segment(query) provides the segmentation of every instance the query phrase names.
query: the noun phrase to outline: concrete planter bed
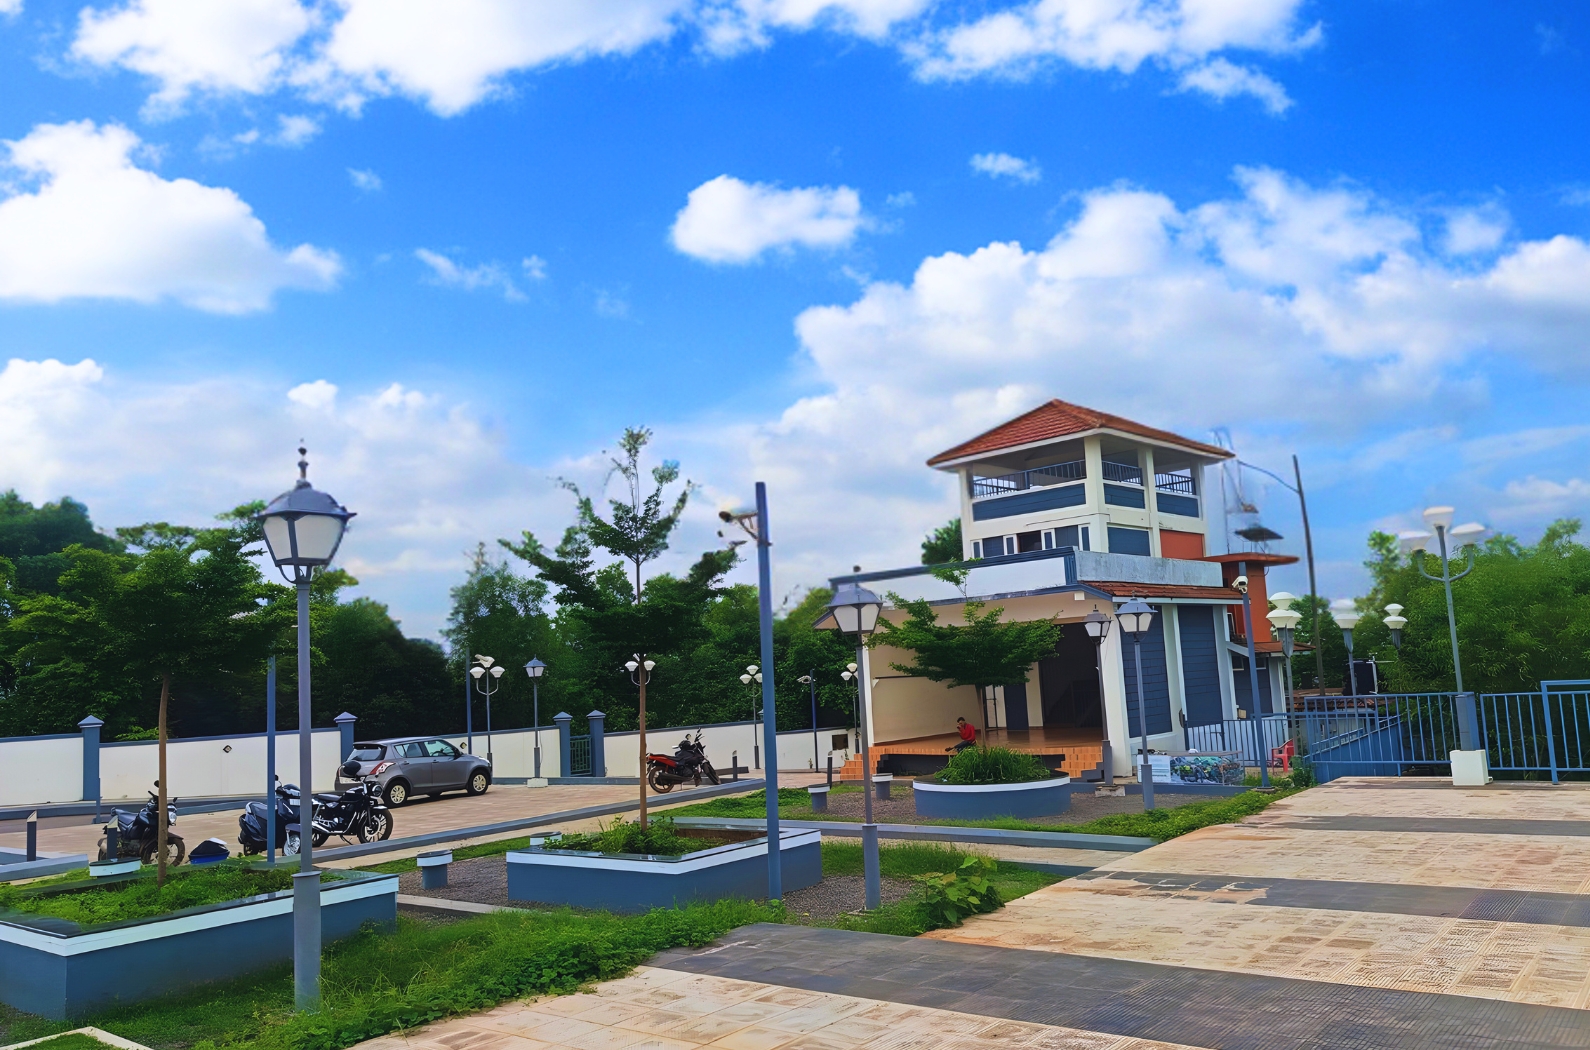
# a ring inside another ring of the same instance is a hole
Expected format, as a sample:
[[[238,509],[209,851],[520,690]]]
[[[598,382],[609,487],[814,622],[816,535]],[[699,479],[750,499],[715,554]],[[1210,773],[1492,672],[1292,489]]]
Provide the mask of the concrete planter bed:
[[[1020,818],[1050,816],[1065,812],[1070,806],[1071,780],[1067,775],[1055,778],[1011,784],[953,785],[922,779],[912,781],[917,816],[932,819],[967,819],[974,820],[1008,817]]]
[[[727,898],[760,899],[767,895],[767,836],[758,837],[674,857],[634,854],[608,854],[532,847],[507,853],[508,895],[510,899],[631,913]],[[781,833],[782,882],[785,892],[813,885],[821,880],[820,831],[793,831]]]
[[[12,910],[0,912],[0,1001],[21,1010],[56,1020],[79,1018],[114,1005],[152,998],[204,983],[226,979],[288,961],[292,958],[292,891],[286,890],[178,911],[157,917],[83,926],[63,919]],[[353,933],[365,922],[392,923],[396,917],[397,876],[341,871],[339,880],[321,885],[322,937],[327,942]],[[49,888],[51,893],[105,887],[107,878]]]

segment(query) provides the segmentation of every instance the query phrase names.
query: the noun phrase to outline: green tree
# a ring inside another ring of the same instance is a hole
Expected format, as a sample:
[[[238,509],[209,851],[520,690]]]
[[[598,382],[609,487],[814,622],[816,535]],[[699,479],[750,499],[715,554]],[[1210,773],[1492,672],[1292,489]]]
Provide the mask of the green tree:
[[[922,541],[922,564],[933,565],[963,561],[963,540],[961,519],[956,517],[936,529]]]
[[[123,549],[119,541],[96,530],[85,505],[65,495],[57,502],[36,507],[20,498],[13,489],[0,494],[0,556],[11,561],[14,570],[13,583],[19,591],[56,593],[58,576],[69,566],[63,551],[74,544],[97,550],[116,551]]]
[[[452,605],[443,635],[452,646],[447,670],[455,695],[467,679],[477,726],[484,726],[484,701],[467,676],[475,654],[489,655],[507,668],[492,700],[493,726],[529,726],[532,722],[532,683],[521,668],[534,656],[548,665],[548,674],[541,680],[542,725],[550,725],[549,718],[568,698],[565,649],[545,608],[549,588],[543,579],[520,576],[507,563],[490,559],[484,543],[473,554],[470,571],[464,582],[451,591]]]
[[[665,460],[649,472],[655,486],[651,493],[643,495],[643,472],[639,459],[653,434],[648,428],[626,428],[618,443],[623,457],[612,457],[607,482],[616,474],[621,477],[627,490],[625,499],[609,499],[611,520],[604,519],[596,513],[593,499],[583,494],[574,483],[566,480],[561,483],[577,497],[580,527],[593,545],[631,563],[634,570],[634,602],[642,601],[641,567],[663,553],[693,490],[693,485],[687,480],[674,498],[671,508],[664,510],[666,487],[679,480],[680,474],[678,461]]]
[[[847,665],[856,659],[850,637],[833,630],[819,630],[813,626],[823,615],[833,594],[829,588],[814,588],[808,591],[800,603],[774,621],[776,665],[777,718],[780,729],[811,728],[810,686],[798,680],[809,674],[816,683],[819,726],[853,726],[857,686],[840,678]]]

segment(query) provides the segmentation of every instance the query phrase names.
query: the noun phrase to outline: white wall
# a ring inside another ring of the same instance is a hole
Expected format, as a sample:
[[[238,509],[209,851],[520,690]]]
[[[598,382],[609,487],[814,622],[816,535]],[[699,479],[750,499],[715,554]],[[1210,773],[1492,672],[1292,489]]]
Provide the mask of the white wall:
[[[19,806],[80,800],[82,792],[82,767],[83,745],[80,734],[73,735],[0,740],[0,806]]]
[[[167,745],[167,793],[176,798],[262,794],[265,788],[267,739],[263,734],[245,736],[170,740]],[[158,745],[154,740],[103,744],[100,753],[102,798],[142,799],[158,778]],[[331,790],[340,760],[340,730],[332,728],[312,730],[312,763],[314,774],[312,790]],[[276,772],[283,782],[300,783],[297,732],[278,733],[276,743]]]
[[[678,727],[648,730],[647,748],[650,752],[672,755],[680,739],[688,734],[693,737],[697,728],[701,729],[702,741],[709,759],[717,769],[727,770],[736,751],[740,766],[752,768],[752,776],[760,771],[753,765],[756,755],[753,745],[762,743],[762,725],[756,722],[739,722],[701,727]],[[605,740],[607,775],[612,776],[634,777],[639,775],[639,743],[637,731],[607,734]],[[778,735],[779,768],[786,770],[810,770],[812,760],[812,737],[810,729],[783,732]],[[843,729],[820,729],[818,733],[818,745],[821,755],[819,769],[823,768],[834,736],[849,733]],[[848,756],[848,752],[841,750],[834,753],[836,771]]]

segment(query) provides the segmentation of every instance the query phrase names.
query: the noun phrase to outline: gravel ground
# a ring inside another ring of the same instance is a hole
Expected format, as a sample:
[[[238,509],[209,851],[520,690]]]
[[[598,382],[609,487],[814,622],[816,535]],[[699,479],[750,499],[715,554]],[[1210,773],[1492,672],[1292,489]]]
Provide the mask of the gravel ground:
[[[832,876],[824,879],[816,885],[789,892],[784,896],[788,919],[794,925],[816,925],[847,912],[857,911],[863,906],[865,895],[864,876]],[[881,881],[881,902],[886,905],[904,900],[911,892],[915,884],[908,879],[883,877]]]
[[[422,874],[417,870],[400,873],[400,893],[434,897],[495,905],[523,906],[523,902],[510,902],[507,893],[507,873],[505,856],[499,855],[456,861],[449,866],[449,886],[440,889],[428,890],[422,888]]]
[[[1070,809],[1064,813],[1050,817],[1024,818],[1028,823],[1066,825],[1081,824],[1101,817],[1143,812],[1143,803],[1140,795],[1128,795],[1120,797],[1096,797],[1090,788],[1079,788],[1072,791]],[[892,786],[892,797],[887,800],[874,799],[874,820],[880,823],[914,823],[918,821],[912,789],[907,778],[897,778]],[[864,799],[858,792],[831,793],[828,808],[829,814],[862,820]],[[1166,809],[1201,801],[1210,801],[1214,796],[1155,791],[1156,808]]]

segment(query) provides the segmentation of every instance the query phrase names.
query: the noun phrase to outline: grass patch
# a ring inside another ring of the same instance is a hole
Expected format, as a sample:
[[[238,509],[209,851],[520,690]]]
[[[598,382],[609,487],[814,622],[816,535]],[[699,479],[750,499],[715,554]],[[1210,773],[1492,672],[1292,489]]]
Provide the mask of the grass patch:
[[[80,872],[69,872],[58,879],[44,880],[19,887],[0,885],[0,908],[75,922],[83,926],[156,917],[189,908],[211,905],[292,888],[291,870],[286,867],[270,868],[232,860],[201,868],[180,867],[169,870],[165,886],[157,888],[154,870],[146,868],[137,878],[109,883],[84,883]],[[329,871],[322,877],[333,881],[341,876]]]
[[[89,1019],[87,1023],[160,1050],[248,1045],[259,1050],[336,1050],[379,1035],[531,995],[568,993],[588,982],[617,978],[658,951],[677,946],[702,946],[741,924],[782,920],[783,909],[735,900],[629,916],[577,912],[497,913],[440,925],[399,918],[395,933],[371,929],[327,947],[323,962],[323,1010],[317,1015],[293,1015],[291,968],[285,965],[259,975],[113,1011]],[[0,1043],[20,1041],[83,1025],[83,1021],[53,1022],[0,1007]]]
[[[107,1050],[110,1046],[84,1033],[73,1032],[36,1044],[36,1050]]]
[[[638,823],[618,818],[597,832],[568,834],[543,842],[543,849],[591,852],[606,854],[634,854],[676,857],[722,845],[726,840],[684,837],[677,833],[671,817],[653,817],[644,828]]]
[[[1034,755],[1001,747],[971,747],[956,753],[945,768],[933,779],[947,785],[988,785],[1025,783],[1053,778],[1055,774]]]

